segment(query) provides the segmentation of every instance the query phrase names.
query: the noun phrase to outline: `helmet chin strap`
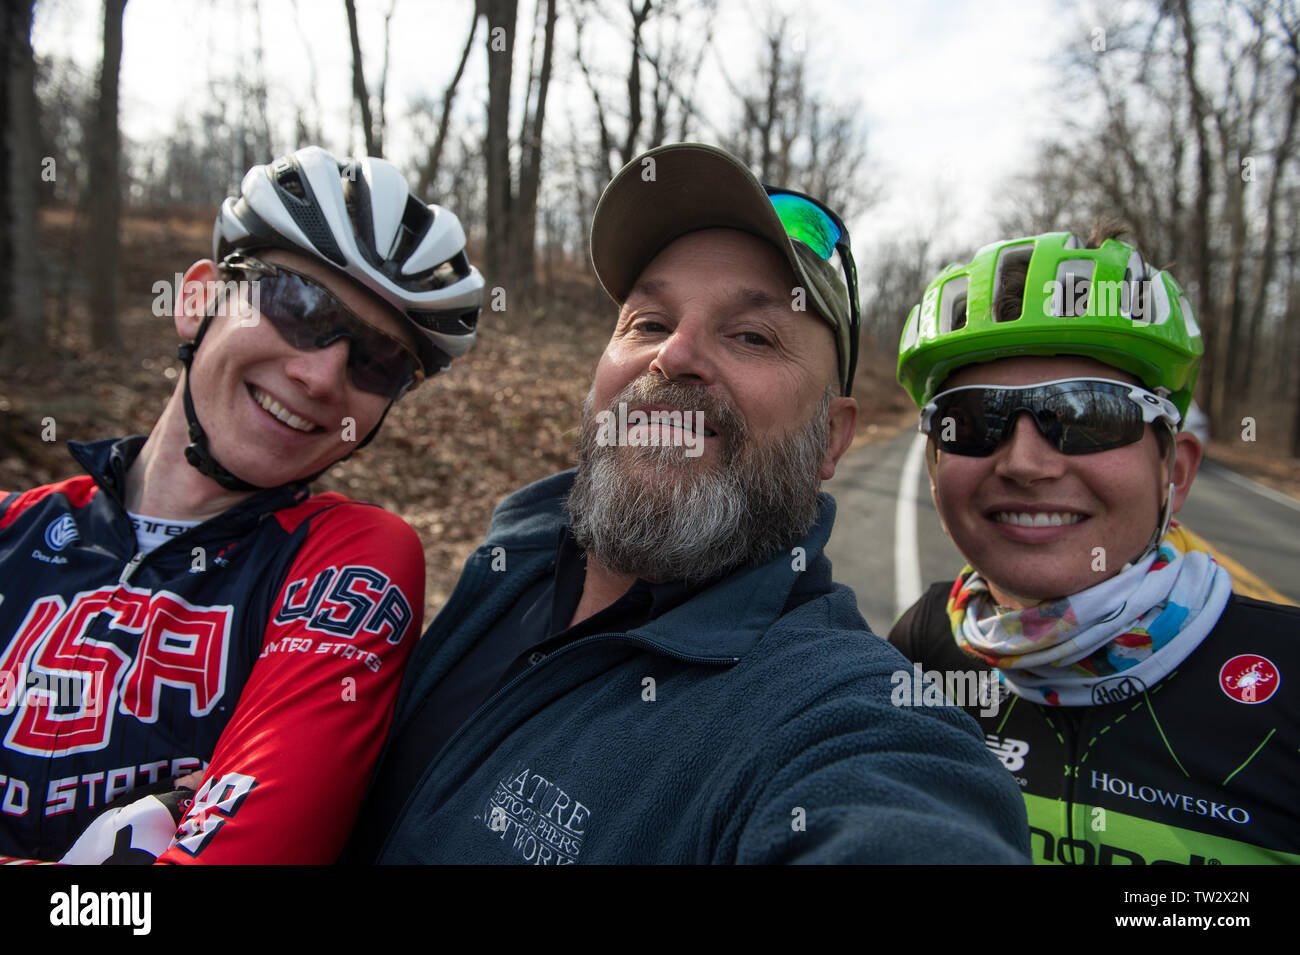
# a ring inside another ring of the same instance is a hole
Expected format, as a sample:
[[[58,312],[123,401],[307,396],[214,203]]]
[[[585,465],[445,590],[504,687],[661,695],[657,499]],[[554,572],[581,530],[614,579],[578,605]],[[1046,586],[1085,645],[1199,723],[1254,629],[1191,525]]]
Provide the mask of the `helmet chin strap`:
[[[194,341],[184,343],[178,347],[178,356],[185,367],[183,401],[190,443],[184,450],[185,459],[190,465],[225,489],[237,492],[257,492],[267,488],[247,482],[226,469],[211,453],[207,435],[197,418],[190,389],[191,368],[195,353],[205,334],[213,316],[209,314],[204,320]],[[392,404],[391,400],[385,407],[376,425],[352,451],[313,474],[306,477],[290,481],[281,486],[310,484],[332,467],[344,461],[371,442],[379,431]]]
[[[1170,434],[1170,451],[1167,458],[1167,462],[1169,469],[1169,481],[1162,504],[1160,520],[1154,533],[1149,539],[1141,553],[1131,561],[1125,565],[1125,569],[1137,563],[1156,549],[1167,532],[1173,515],[1172,503],[1175,491],[1174,470],[1177,455],[1176,432],[1172,426],[1166,423]]]

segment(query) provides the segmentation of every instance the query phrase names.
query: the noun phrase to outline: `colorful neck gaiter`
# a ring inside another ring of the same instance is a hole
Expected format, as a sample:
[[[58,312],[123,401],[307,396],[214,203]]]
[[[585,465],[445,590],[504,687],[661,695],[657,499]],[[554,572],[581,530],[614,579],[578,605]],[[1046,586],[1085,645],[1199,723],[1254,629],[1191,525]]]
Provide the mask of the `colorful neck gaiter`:
[[[1200,643],[1217,622],[1231,594],[1231,577],[1208,552],[1173,523],[1156,550],[1110,579],[1068,597],[1017,610],[997,612],[987,584],[970,566],[965,567],[952,588],[947,608],[956,641],[962,649],[987,661],[1014,693],[1031,701],[1064,706],[1100,705],[1124,699],[1149,689],[1180,664]]]

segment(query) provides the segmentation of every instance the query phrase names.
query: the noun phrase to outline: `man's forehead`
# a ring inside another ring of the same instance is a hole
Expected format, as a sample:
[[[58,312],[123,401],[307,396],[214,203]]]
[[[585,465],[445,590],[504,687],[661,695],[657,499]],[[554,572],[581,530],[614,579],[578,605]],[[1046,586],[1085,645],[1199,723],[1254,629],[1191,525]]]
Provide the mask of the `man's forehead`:
[[[662,249],[645,265],[629,293],[627,299],[697,292],[703,289],[721,295],[746,299],[756,306],[776,305],[788,309],[793,305],[794,273],[782,254],[766,240],[741,230],[718,228],[705,228],[680,236]],[[709,270],[703,285],[699,266],[701,260],[732,267]]]
[[[793,297],[775,294],[771,289],[753,285],[739,285],[728,287],[722,285],[708,290],[725,302],[753,309],[794,313]],[[674,282],[672,276],[656,277],[642,276],[633,287],[624,303],[624,308],[636,305],[646,300],[666,298],[700,291],[696,284],[679,281]]]

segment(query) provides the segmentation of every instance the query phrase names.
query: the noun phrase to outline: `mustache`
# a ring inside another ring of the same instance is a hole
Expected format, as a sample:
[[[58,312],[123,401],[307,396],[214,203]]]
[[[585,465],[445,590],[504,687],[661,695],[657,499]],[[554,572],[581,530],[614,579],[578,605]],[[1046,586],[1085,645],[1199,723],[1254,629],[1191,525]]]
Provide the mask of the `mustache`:
[[[648,403],[715,415],[708,425],[722,441],[741,446],[738,454],[723,452],[717,467],[682,466],[681,457],[653,447],[625,447],[620,455],[614,445],[601,446],[591,425],[594,396],[590,391],[584,403],[584,427],[578,451],[578,468],[566,505],[576,541],[589,555],[611,571],[655,581],[705,581],[730,568],[784,551],[805,536],[818,515],[818,466],[827,448],[829,387],[812,419],[799,431],[781,438],[769,439],[747,427],[730,407],[695,384],[674,384],[657,375],[633,382],[613,402]]]
[[[695,411],[702,415],[707,427],[721,438],[723,446],[723,460],[730,460],[748,440],[748,426],[738,412],[703,386],[672,381],[652,373],[633,380],[623,390],[613,397],[607,410],[615,413],[620,403],[626,403],[627,407],[649,404],[663,405],[683,411]]]

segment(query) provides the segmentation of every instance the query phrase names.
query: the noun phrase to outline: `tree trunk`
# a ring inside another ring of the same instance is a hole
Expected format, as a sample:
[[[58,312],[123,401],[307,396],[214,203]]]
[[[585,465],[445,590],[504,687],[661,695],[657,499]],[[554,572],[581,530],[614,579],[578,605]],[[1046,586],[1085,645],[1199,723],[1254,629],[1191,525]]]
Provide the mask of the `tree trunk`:
[[[1263,249],[1260,260],[1260,270],[1253,300],[1248,315],[1248,325],[1245,346],[1245,375],[1248,382],[1252,378],[1257,364],[1258,331],[1264,320],[1276,263],[1277,247],[1277,206],[1283,184],[1282,173],[1291,154],[1300,110],[1300,59],[1293,63],[1287,115],[1281,140],[1274,152],[1265,205],[1265,224]]]
[[[344,0],[348,19],[353,67],[353,95],[359,109],[367,156],[381,156],[382,144],[376,141],[368,93],[365,81],[354,0]]]
[[[120,178],[120,134],[118,126],[118,86],[123,44],[122,22],[126,0],[105,0],[103,53],[91,151],[91,161],[88,180],[89,203],[88,248],[86,255],[87,294],[94,298],[86,304],[92,317],[91,331],[92,345],[97,350],[119,351],[122,345],[121,328],[118,314],[119,300],[121,183]]]
[[[628,119],[621,157],[624,166],[636,156],[636,143],[643,117],[641,99],[641,31],[652,9],[651,0],[645,0],[638,12],[633,0],[629,0],[628,8],[633,20],[631,57],[627,81]]]
[[[1206,123],[1209,111],[1196,77],[1197,36],[1191,17],[1189,0],[1178,0],[1178,18],[1185,45],[1183,76],[1187,85],[1196,143],[1197,184],[1193,205],[1191,246],[1193,251],[1193,280],[1196,286],[1197,312],[1205,324],[1213,327],[1214,338],[1221,340],[1225,336],[1211,309],[1212,295],[1209,227],[1212,192],[1212,160]],[[1223,420],[1227,395],[1218,374],[1211,377],[1206,398],[1211,404],[1211,417]]]
[[[487,196],[486,219],[486,266],[489,284],[512,282],[515,275],[510,259],[512,220],[512,195],[509,116],[514,42],[517,16],[517,0],[484,0],[487,18],[488,85],[489,89],[486,149]]]
[[[378,96],[375,139],[378,152],[373,155],[382,155],[384,139],[386,132],[386,104],[387,82],[389,74],[390,54],[391,20],[395,12],[396,0],[391,0],[390,6],[384,18],[384,51],[378,89]]]
[[[7,264],[0,274],[0,362],[6,365],[38,363],[44,356],[44,329],[37,226],[37,194],[43,183],[37,159],[37,110],[34,86],[34,62],[30,38],[34,0],[5,4],[2,13],[4,27],[0,71],[0,103],[5,104],[3,137],[0,143],[3,175],[0,179],[0,207],[8,210],[0,236],[0,260]]]
[[[599,138],[599,162],[596,169],[596,185],[599,190],[613,178],[616,171],[612,166],[610,160],[615,148],[606,118],[606,113],[598,87],[583,54],[582,33],[584,22],[581,14],[575,11],[576,59],[592,97]],[[575,168],[581,169],[581,163],[575,163]]]
[[[429,191],[436,181],[445,147],[451,112],[458,86],[464,72],[476,34],[478,22],[482,10],[481,2],[476,4],[472,17],[468,37],[455,73],[444,92],[438,129],[426,160],[421,170],[417,186],[417,194],[427,201]]]
[[[536,98],[531,116],[526,118],[520,149],[521,154],[518,199],[516,204],[514,261],[516,268],[520,297],[525,301],[530,300],[535,278],[537,202],[540,187],[545,111],[552,65],[556,14],[556,0],[547,0],[542,56],[538,71]]]
[[[1216,386],[1224,411],[1235,417],[1237,406],[1246,394],[1248,383],[1242,380],[1243,321],[1242,317],[1243,279],[1248,236],[1245,208],[1245,184],[1240,177],[1239,152],[1230,141],[1231,131],[1221,128],[1223,178],[1226,183],[1222,214],[1228,238],[1226,273],[1221,284],[1221,299],[1218,311],[1219,342]]]

